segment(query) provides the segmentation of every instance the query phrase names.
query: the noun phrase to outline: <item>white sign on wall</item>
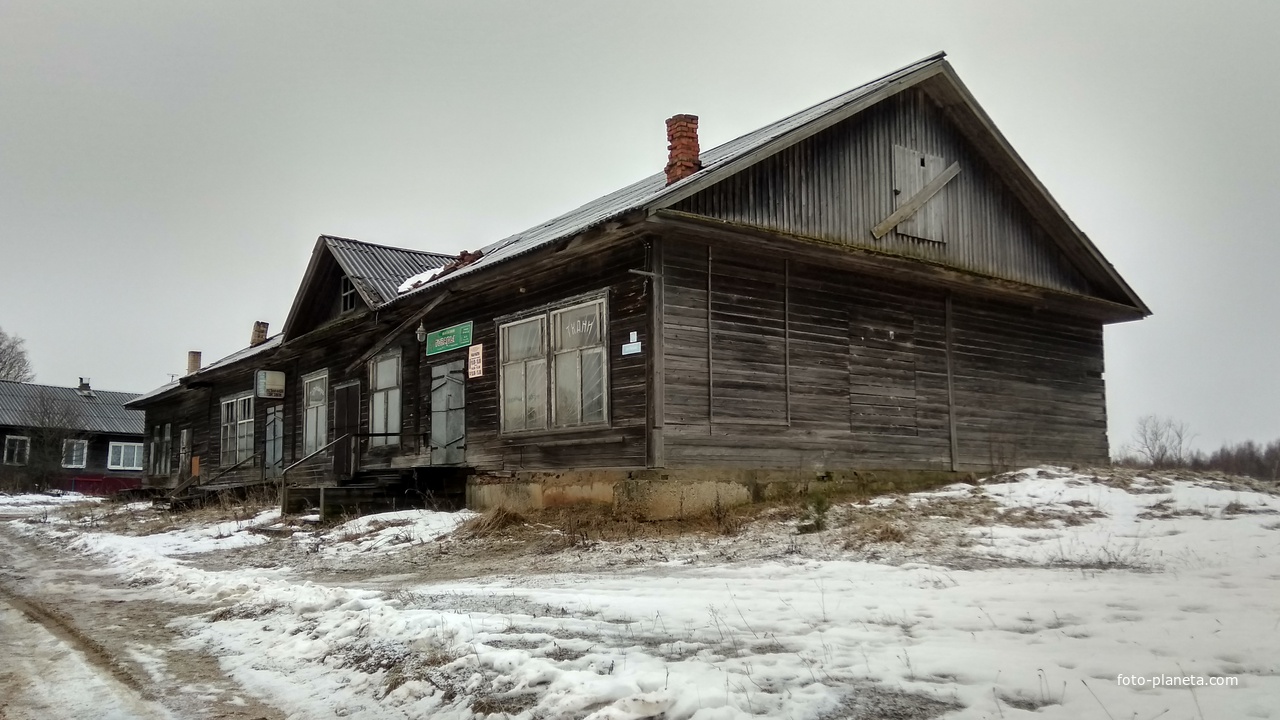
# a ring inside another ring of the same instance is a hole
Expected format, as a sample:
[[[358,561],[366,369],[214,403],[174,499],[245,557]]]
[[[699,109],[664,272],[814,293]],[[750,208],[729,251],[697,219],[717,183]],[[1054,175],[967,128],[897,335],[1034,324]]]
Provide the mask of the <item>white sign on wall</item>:
[[[468,353],[468,378],[477,378],[482,376],[483,372],[483,344],[477,344],[469,346]]]
[[[257,398],[284,399],[286,382],[285,373],[281,371],[275,371],[257,370],[255,380],[255,394]]]

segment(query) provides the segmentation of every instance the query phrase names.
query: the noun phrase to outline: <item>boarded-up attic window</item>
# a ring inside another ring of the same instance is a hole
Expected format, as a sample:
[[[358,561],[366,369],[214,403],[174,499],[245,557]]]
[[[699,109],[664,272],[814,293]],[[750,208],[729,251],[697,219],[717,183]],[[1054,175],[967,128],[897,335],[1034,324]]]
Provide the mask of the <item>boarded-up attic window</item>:
[[[943,158],[901,146],[893,146],[895,209],[908,202],[930,181],[942,173],[948,166]],[[947,213],[947,189],[945,187],[914,214],[898,224],[895,230],[901,235],[936,242],[946,242],[945,228]]]

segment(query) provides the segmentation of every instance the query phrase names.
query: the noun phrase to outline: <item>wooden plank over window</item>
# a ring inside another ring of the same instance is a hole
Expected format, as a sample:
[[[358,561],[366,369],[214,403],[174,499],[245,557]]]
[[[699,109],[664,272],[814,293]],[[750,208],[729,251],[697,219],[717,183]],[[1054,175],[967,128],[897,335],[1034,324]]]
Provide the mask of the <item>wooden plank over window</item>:
[[[901,207],[917,195],[931,181],[947,170],[947,163],[943,158],[898,145],[893,145],[893,170],[895,201],[895,208]],[[908,217],[897,223],[896,231],[902,235],[935,242],[946,242],[945,232],[948,199],[945,187]]]

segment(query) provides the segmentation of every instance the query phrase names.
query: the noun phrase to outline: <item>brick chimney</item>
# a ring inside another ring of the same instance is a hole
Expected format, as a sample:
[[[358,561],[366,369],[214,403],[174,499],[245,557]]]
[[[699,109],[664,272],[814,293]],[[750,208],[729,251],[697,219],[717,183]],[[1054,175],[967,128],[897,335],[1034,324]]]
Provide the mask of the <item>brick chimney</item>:
[[[677,114],[666,121],[668,141],[669,160],[665,168],[668,186],[702,169],[699,157],[700,153],[698,134],[698,116],[684,114]]]
[[[76,392],[83,397],[94,397],[94,394],[91,388],[89,378],[79,377],[80,382]]]
[[[259,345],[267,340],[268,323],[263,321],[256,321],[254,324],[250,342],[250,348]]]
[[[201,351],[189,351],[187,358],[187,375],[192,375],[199,371],[201,367]]]

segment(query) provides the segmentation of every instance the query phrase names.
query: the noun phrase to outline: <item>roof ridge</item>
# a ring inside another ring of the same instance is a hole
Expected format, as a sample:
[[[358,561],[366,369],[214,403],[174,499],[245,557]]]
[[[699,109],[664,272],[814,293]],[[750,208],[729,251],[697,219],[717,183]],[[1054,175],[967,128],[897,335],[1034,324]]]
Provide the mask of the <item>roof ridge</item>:
[[[0,383],[7,383],[27,387],[32,387],[47,388],[74,391],[80,390],[77,386],[68,386],[54,385],[43,383],[29,382],[5,379],[0,379]],[[89,388],[95,393],[110,393],[132,395],[136,395],[141,394],[129,391],[109,390],[105,390],[97,388]]]
[[[434,251],[416,249],[370,242],[351,238],[347,238],[333,235],[323,234],[319,236],[327,241],[334,240],[378,249],[399,251],[422,255],[428,255],[451,258],[456,256]]]

